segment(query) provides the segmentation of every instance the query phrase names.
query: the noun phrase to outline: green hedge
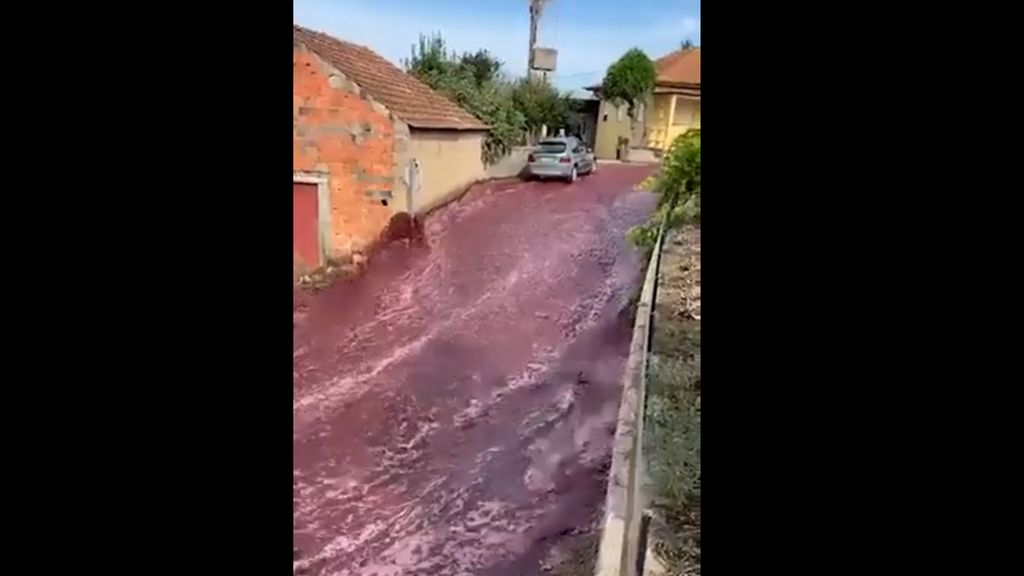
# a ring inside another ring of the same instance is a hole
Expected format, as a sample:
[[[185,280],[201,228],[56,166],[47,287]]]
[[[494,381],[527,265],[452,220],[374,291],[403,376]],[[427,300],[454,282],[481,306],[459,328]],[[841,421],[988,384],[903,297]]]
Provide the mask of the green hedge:
[[[653,247],[660,227],[667,219],[668,229],[675,228],[687,222],[700,221],[701,166],[701,146],[699,130],[691,130],[675,139],[663,159],[652,190],[659,195],[657,209],[649,222],[631,229],[627,235],[635,245],[649,250]]]

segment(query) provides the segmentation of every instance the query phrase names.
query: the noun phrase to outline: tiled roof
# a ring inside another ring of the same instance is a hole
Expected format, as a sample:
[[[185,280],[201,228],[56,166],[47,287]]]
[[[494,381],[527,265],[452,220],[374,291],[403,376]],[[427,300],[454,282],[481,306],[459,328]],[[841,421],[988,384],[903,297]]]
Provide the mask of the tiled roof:
[[[431,129],[486,130],[487,126],[467,111],[412,76],[404,72],[368,48],[340,40],[323,33],[314,31],[293,24],[293,46],[303,46],[348,77],[413,128]]]
[[[658,74],[657,79],[657,84],[685,84],[700,85],[700,48],[693,48],[677,51],[655,61],[656,70]]]

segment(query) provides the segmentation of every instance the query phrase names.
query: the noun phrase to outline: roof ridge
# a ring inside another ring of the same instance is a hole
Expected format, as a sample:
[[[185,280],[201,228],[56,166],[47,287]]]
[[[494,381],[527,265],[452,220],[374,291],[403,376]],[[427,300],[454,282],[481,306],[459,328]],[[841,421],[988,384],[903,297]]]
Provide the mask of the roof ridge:
[[[413,128],[437,129],[487,130],[488,126],[453,101],[366,46],[340,39],[328,34],[307,28],[293,22],[293,45],[299,41],[309,50],[348,77]]]
[[[293,27],[305,32],[322,37],[323,40],[341,43],[370,52],[376,55],[376,52],[368,46],[335,37],[328,33],[320,30],[313,29],[297,24],[293,23]]]

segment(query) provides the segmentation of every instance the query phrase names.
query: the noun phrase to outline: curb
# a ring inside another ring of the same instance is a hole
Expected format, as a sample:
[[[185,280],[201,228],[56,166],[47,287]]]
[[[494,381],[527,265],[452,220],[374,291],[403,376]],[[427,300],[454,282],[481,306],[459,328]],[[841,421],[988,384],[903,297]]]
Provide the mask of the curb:
[[[646,390],[647,360],[650,343],[650,328],[664,234],[664,228],[659,233],[648,265],[638,304],[630,350],[623,376],[623,388],[613,445],[612,463],[610,468],[595,576],[637,576],[641,557],[647,555],[647,550],[641,550],[641,518],[646,505],[642,487],[644,471],[642,448],[642,436]]]

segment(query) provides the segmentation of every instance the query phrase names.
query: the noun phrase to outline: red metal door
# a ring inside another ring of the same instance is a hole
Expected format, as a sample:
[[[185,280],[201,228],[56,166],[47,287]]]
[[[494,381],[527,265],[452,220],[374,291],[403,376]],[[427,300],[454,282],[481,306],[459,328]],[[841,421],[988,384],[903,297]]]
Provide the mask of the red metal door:
[[[318,210],[317,185],[313,184],[293,182],[293,258],[297,260],[301,259],[301,265],[306,269],[319,267],[321,250],[318,227],[319,217]]]

